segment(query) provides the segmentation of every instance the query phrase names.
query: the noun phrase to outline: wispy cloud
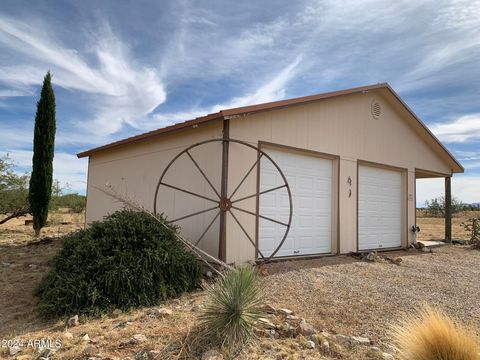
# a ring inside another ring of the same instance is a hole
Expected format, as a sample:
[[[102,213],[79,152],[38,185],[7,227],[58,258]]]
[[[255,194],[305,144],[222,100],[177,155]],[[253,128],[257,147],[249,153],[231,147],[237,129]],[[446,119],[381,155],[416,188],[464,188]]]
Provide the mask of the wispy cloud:
[[[0,89],[0,98],[3,97],[12,97],[25,96],[32,95],[32,92],[26,92],[17,90],[7,89]]]
[[[480,167],[480,162],[478,161],[474,161],[476,162],[466,162],[463,164],[466,169],[479,169]]]
[[[469,115],[462,116],[455,120],[450,122],[431,125],[431,129],[439,139],[446,142],[459,143],[474,140],[480,140],[480,114],[473,114]]]
[[[454,152],[455,157],[456,156],[458,160],[462,160],[466,161],[471,160],[480,160],[480,151],[471,151],[457,150],[455,151]]]
[[[277,74],[272,75],[272,78],[268,80],[257,89],[250,93],[240,97],[235,97],[227,102],[203,108],[194,108],[189,111],[184,111],[169,113],[158,113],[154,115],[147,121],[142,121],[142,124],[147,124],[151,127],[166,126],[181,121],[192,119],[204,115],[226,109],[273,101],[284,99],[289,82],[296,76],[298,67],[302,60],[302,55],[300,54],[289,64]]]
[[[286,93],[288,83],[293,79],[297,72],[299,64],[301,63],[302,55],[300,54],[287,66],[283,69],[270,80],[259,88],[253,93],[245,96],[233,98],[232,100],[225,104],[219,104],[212,107],[215,112],[223,109],[232,108],[267,102],[283,99]]]
[[[56,86],[58,118],[57,148],[60,153],[72,152],[223,109],[378,82],[388,81],[443,141],[451,143],[450,147],[461,160],[472,164],[468,173],[478,174],[476,155],[461,155],[458,151],[474,152],[480,141],[480,67],[480,0],[428,0],[420,2],[387,2],[379,0],[314,0],[266,2],[244,1],[228,7],[211,2],[192,2],[188,0],[149,2],[132,12],[122,3],[104,0],[94,7],[66,5],[47,13],[38,1],[28,7],[0,5],[0,152],[7,150],[30,151],[35,102],[43,76],[50,68]]]
[[[0,41],[4,46],[21,55],[17,60],[20,64],[0,67],[0,81],[11,86],[18,92],[31,92],[32,86],[40,84],[47,69],[51,69],[54,75],[54,82],[57,86],[93,94],[90,105],[93,115],[90,121],[83,121],[80,125],[90,132],[108,134],[118,131],[122,125],[151,112],[166,99],[165,90],[156,70],[138,63],[129,55],[129,50],[123,42],[115,36],[109,26],[104,24],[97,29],[101,35],[90,39],[95,65],[91,65],[86,57],[79,54],[76,50],[67,48],[57,42],[54,37],[36,32],[34,28],[20,21],[0,17]]]

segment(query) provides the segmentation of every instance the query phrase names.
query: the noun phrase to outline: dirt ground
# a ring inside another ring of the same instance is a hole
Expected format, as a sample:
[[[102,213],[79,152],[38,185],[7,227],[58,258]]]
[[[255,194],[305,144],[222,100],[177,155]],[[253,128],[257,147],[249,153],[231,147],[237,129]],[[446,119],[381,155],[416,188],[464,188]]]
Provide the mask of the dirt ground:
[[[417,224],[421,230],[417,238],[419,240],[438,240],[443,241],[445,237],[444,226],[445,223],[444,218],[432,217],[428,217],[423,210],[417,209]],[[469,211],[467,212],[462,212],[458,214],[453,214],[452,219],[452,238],[455,240],[469,240],[469,233],[465,231],[463,226],[460,224],[472,218],[480,218],[480,211]]]
[[[270,299],[281,306],[288,307],[304,317],[309,319],[319,327],[350,335],[364,336],[381,343],[389,340],[388,327],[406,314],[413,311],[425,302],[440,308],[463,323],[475,327],[480,335],[480,310],[476,304],[480,303],[480,251],[472,250],[468,246],[448,245],[433,249],[433,253],[423,253],[415,250],[407,251],[385,252],[386,256],[403,258],[399,266],[388,262],[372,263],[358,260],[347,256],[341,256],[311,260],[286,262],[268,265],[269,274],[266,291]]]
[[[85,213],[70,213],[68,208],[66,208],[49,214],[47,226],[42,229],[41,236],[58,237],[79,229],[84,228],[85,218]],[[13,245],[13,246],[25,244],[35,240],[34,237],[34,232],[31,224],[27,223],[32,220],[31,214],[7,221],[7,223],[0,225],[0,245]]]
[[[368,263],[346,256],[326,257],[318,259],[275,263],[262,267],[268,302],[274,306],[289,308],[321,330],[348,335],[365,336],[382,348],[391,342],[389,331],[391,325],[426,302],[442,309],[456,319],[473,327],[480,333],[480,311],[477,305],[480,301],[480,253],[465,246],[445,246],[428,253],[413,251],[400,251],[387,254],[403,258],[399,266],[388,262]],[[169,301],[162,305],[173,310],[173,316],[154,318],[149,315],[150,309],[133,310],[126,313],[107,315],[97,319],[81,319],[81,326],[67,328],[64,318],[50,323],[37,319],[32,291],[48,268],[48,262],[62,244],[57,240],[43,244],[36,244],[29,226],[22,225],[25,219],[21,219],[0,229],[0,339],[61,339],[63,345],[54,358],[67,359],[89,358],[85,354],[86,348],[93,346],[103,358],[120,359],[134,359],[139,350],[160,350],[173,346],[185,346],[181,340],[191,331],[200,307],[204,301],[204,293],[199,291]],[[289,339],[261,339],[245,349],[239,359],[323,359],[319,351],[302,348],[297,341]],[[81,215],[61,214],[44,233],[50,235],[71,231],[81,226],[83,222]],[[439,225],[437,219],[419,218],[425,228],[432,227],[431,234],[442,234],[443,224]],[[366,359],[366,350],[360,349],[341,357],[345,359]],[[124,345],[135,334],[145,334],[148,340],[144,343]],[[0,357],[11,359],[6,348],[0,346]],[[32,349],[26,347],[20,354],[32,355]],[[461,236],[457,226],[453,238]],[[72,334],[72,338],[66,338],[66,331]],[[90,341],[82,340],[86,333]]]
[[[34,288],[48,268],[48,261],[57,253],[61,243],[57,240],[50,243],[40,244],[34,236],[34,232],[31,224],[24,224],[33,218],[30,215],[11,220],[0,227],[0,336],[14,332],[24,332],[43,324],[38,321],[34,309],[36,304],[32,294]],[[41,237],[58,237],[84,227],[84,214],[71,213],[66,209],[60,209],[60,211],[50,214],[47,226],[42,230]]]

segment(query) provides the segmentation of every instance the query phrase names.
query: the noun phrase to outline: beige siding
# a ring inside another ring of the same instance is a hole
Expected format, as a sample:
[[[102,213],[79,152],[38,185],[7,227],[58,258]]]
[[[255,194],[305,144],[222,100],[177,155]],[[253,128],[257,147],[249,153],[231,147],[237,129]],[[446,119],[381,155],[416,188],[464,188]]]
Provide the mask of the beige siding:
[[[368,162],[401,168],[404,174],[404,244],[411,240],[410,228],[415,222],[415,168],[447,175],[451,173],[450,165],[433,149],[437,146],[421,131],[418,124],[399,104],[386,99],[379,90],[366,93],[343,96],[315,102],[233,118],[230,122],[230,138],[246,141],[269,151],[265,143],[280,145],[335,156],[334,187],[334,241],[332,253],[346,253],[357,250],[357,168],[359,162]],[[98,153],[90,157],[88,187],[87,222],[98,220],[121,206],[94,187],[108,184],[150,209],[153,207],[153,196],[158,179],[169,161],[183,149],[197,141],[222,137],[222,123],[216,122],[176,133]],[[217,197],[187,157],[178,159],[165,181],[212,198]],[[160,208],[171,219],[216,205],[208,201],[170,190],[164,189],[160,192],[161,204]],[[242,262],[256,259],[255,249],[231,215],[227,215],[227,263]],[[235,189],[245,174],[257,159],[256,151],[235,143],[230,143],[228,195]],[[221,156],[221,143],[214,143],[191,152],[220,192]],[[184,237],[195,240],[216,214],[216,210],[180,223]],[[218,219],[200,245],[216,257],[218,251]],[[232,210],[254,242],[257,238],[256,219],[252,215]],[[257,167],[235,194],[235,199],[254,194],[257,189]],[[256,212],[257,202],[255,198],[234,204],[250,212]],[[383,113],[379,120],[371,116],[371,104],[373,100],[381,102]],[[349,186],[348,177],[353,181]]]
[[[231,121],[230,136],[256,145],[261,141],[339,156],[340,160],[338,197],[339,215],[339,233],[340,253],[346,253],[357,250],[357,161],[366,161],[400,168],[408,170],[404,180],[405,194],[404,215],[404,245],[412,238],[408,229],[414,224],[415,205],[414,196],[414,170],[418,168],[450,175],[451,168],[427,143],[418,130],[416,120],[409,118],[380,94],[376,92],[350,95],[298,106],[247,115]],[[252,257],[252,251],[247,240],[238,227],[228,227],[227,259],[231,261],[243,261]],[[230,182],[236,182],[238,169],[246,167],[255,160],[254,156],[236,156],[235,152],[231,152],[230,162],[235,164],[235,171],[230,170]],[[371,114],[371,104],[373,100],[380,101],[382,108],[382,116],[378,119],[374,119]],[[249,218],[247,225],[248,232],[255,235],[255,221]],[[248,192],[254,192],[256,174],[252,174],[251,188]],[[352,179],[352,187],[347,184],[348,176]],[[255,210],[255,203],[251,203],[250,210]],[[349,190],[352,190],[352,196],[348,197]]]
[[[355,159],[345,158],[340,158],[340,165],[339,204],[339,225],[340,253],[347,253],[353,249],[356,249],[357,235],[357,162]],[[348,181],[349,176],[351,180],[351,186]]]
[[[100,191],[96,187],[103,187],[108,184],[118,191],[139,203],[148,209],[153,209],[154,195],[158,180],[168,163],[179,153],[188,146],[200,141],[222,136],[222,123],[213,123],[179,133],[162,137],[158,140],[137,143],[114,150],[95,155],[90,158],[89,172],[87,212],[87,223],[100,219],[105,215],[123,207],[120,203]],[[187,156],[183,155],[167,173],[164,182],[213,198],[217,197]],[[159,209],[172,219],[215,206],[212,202],[163,187],[161,187],[158,198],[160,202]],[[218,191],[220,191],[221,147],[220,143],[211,143],[192,150],[192,155],[203,169]],[[182,235],[192,240],[197,239],[201,233],[218,211],[212,211],[201,215],[179,221],[178,225],[182,226]],[[201,247],[208,251],[213,255],[218,256],[218,220],[200,243]]]
[[[408,119],[402,118],[387,101],[380,94],[366,93],[333,98],[328,100],[245,116],[231,121],[231,137],[248,141],[255,144],[260,140],[275,143],[332,154],[339,155],[344,158],[357,159],[410,169],[418,168],[446,174],[450,174],[451,171],[447,163],[442,160],[413,129],[408,123]],[[371,103],[375,98],[382,104],[383,114],[379,120],[373,119],[370,111]]]

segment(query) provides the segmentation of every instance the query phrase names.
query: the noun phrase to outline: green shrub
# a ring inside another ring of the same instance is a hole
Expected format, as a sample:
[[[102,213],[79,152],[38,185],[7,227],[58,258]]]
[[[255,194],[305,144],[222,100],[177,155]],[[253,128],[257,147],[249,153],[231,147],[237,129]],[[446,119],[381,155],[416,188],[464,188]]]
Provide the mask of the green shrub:
[[[175,239],[176,228],[163,226],[146,213],[124,210],[106,217],[103,222],[95,222],[88,228],[66,236],[63,240],[63,248],[53,260],[51,269],[44,277],[34,293],[39,297],[39,311],[45,317],[77,313],[91,315],[97,315],[115,308],[124,309],[141,306],[150,306],[156,304],[161,300],[193,289],[198,285],[201,275],[201,269],[196,259],[184,249],[180,242]]]
[[[249,266],[242,266],[244,267],[235,268],[226,272],[224,277],[219,279],[208,291],[206,306],[204,313],[200,317],[201,322],[200,326],[207,337],[228,348],[240,345],[250,338],[253,332],[254,325],[261,315],[261,310],[263,303],[263,297],[259,279],[255,270]]]
[[[65,194],[67,195],[52,196],[50,207],[51,210],[56,210],[59,208],[70,208],[73,213],[79,213],[83,212],[86,206],[86,197],[82,195],[76,194]]]
[[[479,249],[480,251],[480,218],[471,218],[473,219],[469,219],[465,222],[460,223],[464,228],[464,230],[470,233],[470,238],[469,242],[472,246],[475,249]]]

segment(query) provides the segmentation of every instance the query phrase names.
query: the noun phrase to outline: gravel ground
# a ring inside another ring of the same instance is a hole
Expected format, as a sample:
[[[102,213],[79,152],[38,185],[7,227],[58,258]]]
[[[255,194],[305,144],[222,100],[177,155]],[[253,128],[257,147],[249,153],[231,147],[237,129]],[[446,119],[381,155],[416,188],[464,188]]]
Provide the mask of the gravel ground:
[[[475,328],[480,334],[480,252],[459,246],[445,246],[434,249],[432,253],[408,252],[404,251],[386,254],[390,256],[401,256],[403,260],[400,266],[389,262],[371,263],[356,260],[347,256],[333,257],[310,260],[277,263],[266,266],[264,271],[269,274],[266,278],[266,292],[270,301],[278,306],[287,307],[308,320],[319,328],[348,335],[366,336],[377,343],[389,343],[389,325],[394,323],[406,313],[414,310],[424,303],[436,306],[458,320]]]

